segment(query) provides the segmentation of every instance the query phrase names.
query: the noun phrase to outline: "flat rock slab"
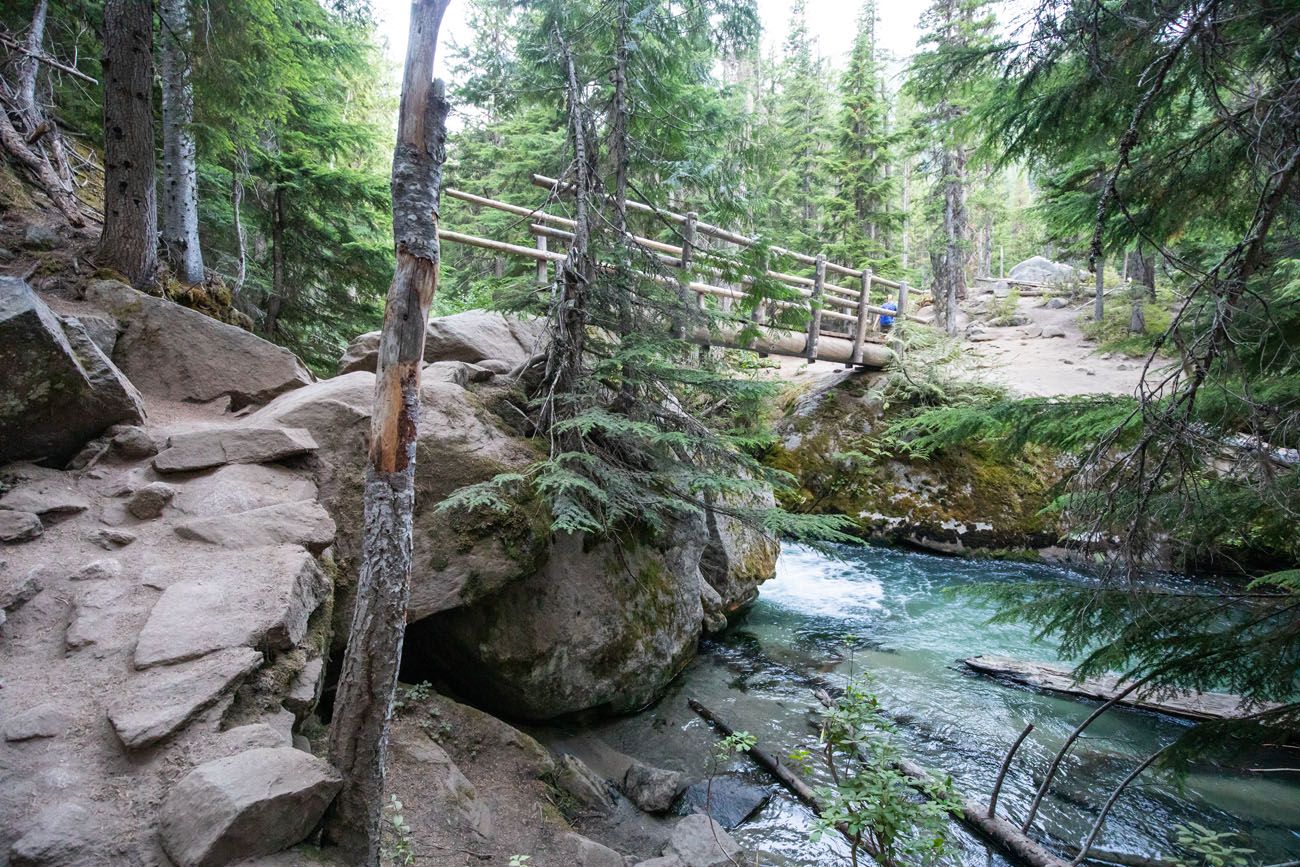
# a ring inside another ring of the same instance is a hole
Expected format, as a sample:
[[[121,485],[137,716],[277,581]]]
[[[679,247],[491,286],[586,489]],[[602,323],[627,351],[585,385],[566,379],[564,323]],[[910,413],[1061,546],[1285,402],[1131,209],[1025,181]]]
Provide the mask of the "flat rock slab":
[[[58,737],[63,734],[71,724],[71,718],[56,703],[45,703],[14,715],[3,724],[4,740],[12,742]]]
[[[42,516],[54,514],[71,514],[84,511],[89,508],[89,501],[66,479],[50,478],[33,480],[23,483],[0,498],[0,509],[4,509],[30,513]]]
[[[129,608],[120,604],[120,600],[128,593],[127,588],[114,583],[91,584],[78,593],[73,604],[73,612],[65,637],[65,646],[72,651],[95,644],[100,654],[130,639],[129,632],[124,638],[119,627],[120,620],[130,614]]]
[[[173,400],[207,402],[228,395],[232,411],[250,404],[263,404],[281,393],[314,382],[314,377],[294,354],[249,332],[162,298],[147,295],[114,280],[100,280],[89,283],[85,297],[108,311],[122,328],[113,350],[113,360],[141,391]]]
[[[328,593],[328,581],[309,552],[300,547],[289,545],[209,555],[191,566],[193,576],[169,585],[154,606],[136,644],[135,665],[140,669],[193,659],[218,650],[233,647],[267,647],[274,650],[289,650],[304,636],[309,617]]]
[[[684,867],[726,867],[743,862],[741,849],[723,828],[706,815],[695,814],[682,818],[673,829],[668,843],[661,855],[667,857],[676,857]]]
[[[192,520],[178,525],[174,531],[182,538],[220,546],[230,550],[281,544],[298,544],[318,554],[333,542],[336,531],[335,523],[324,508],[314,500],[278,504],[237,513]]]
[[[0,276],[0,396],[0,464],[23,459],[45,460],[62,465],[84,445],[114,423],[140,423],[146,415],[138,391],[107,358],[78,321],[61,322],[23,280]]]
[[[317,444],[309,432],[303,429],[270,427],[229,427],[189,432],[175,435],[170,438],[169,447],[154,457],[153,466],[159,472],[166,473],[195,471],[230,464],[256,464],[270,462],[316,450]]]
[[[242,512],[282,503],[316,499],[318,491],[313,481],[285,467],[272,464],[231,464],[178,483],[178,493],[172,504],[173,509],[191,517],[203,517]]]
[[[324,761],[298,750],[283,747],[254,749],[199,765],[170,791],[161,810],[160,835],[165,851],[179,867],[220,867],[246,859],[273,854],[303,840],[319,822],[321,815],[342,786],[342,776]]]
[[[20,837],[13,844],[9,851],[9,864],[15,867],[81,867],[110,863],[97,840],[91,836],[91,830],[96,824],[96,819],[90,810],[79,804],[66,802],[44,808],[25,824]]]
[[[1070,668],[991,655],[963,659],[964,664],[973,671],[1002,678],[1035,688],[1095,700],[1108,701],[1120,693],[1129,684],[1121,684],[1115,676],[1102,676],[1076,680]],[[1241,697],[1229,694],[1192,692],[1147,694],[1140,689],[1119,700],[1119,704],[1191,719],[1236,719],[1278,706],[1274,704],[1247,707]]]
[[[237,684],[261,663],[263,654],[250,648],[241,647],[218,651],[188,663],[157,668],[138,674],[128,682],[127,693],[108,709],[108,718],[123,745],[130,750],[147,747],[172,735]]]

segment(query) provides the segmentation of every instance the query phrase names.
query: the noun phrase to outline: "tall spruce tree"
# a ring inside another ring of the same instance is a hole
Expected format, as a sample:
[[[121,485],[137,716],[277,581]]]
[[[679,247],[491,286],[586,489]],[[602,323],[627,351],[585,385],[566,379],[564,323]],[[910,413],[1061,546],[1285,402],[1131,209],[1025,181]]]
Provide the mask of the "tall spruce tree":
[[[779,95],[774,108],[781,154],[781,170],[773,185],[773,205],[777,210],[773,224],[783,235],[776,240],[783,246],[801,250],[817,250],[824,244],[825,215],[821,206],[830,178],[831,146],[835,137],[830,102],[832,85],[815,39],[808,30],[806,0],[796,0],[792,7],[778,74]]]
[[[913,60],[910,83],[927,109],[924,118],[931,137],[930,156],[933,189],[929,211],[934,229],[929,242],[932,288],[938,323],[950,334],[956,334],[957,305],[966,295],[968,262],[973,248],[968,207],[970,132],[967,117],[980,89],[969,76],[954,78],[946,70],[971,62],[987,46],[996,19],[989,13],[987,0],[936,0],[921,18],[925,31],[921,41],[924,48]]]
[[[877,11],[875,0],[866,0],[859,15],[857,32],[848,63],[840,79],[838,132],[830,165],[833,194],[826,206],[830,256],[855,267],[872,267],[879,271],[895,271],[898,262],[894,246],[894,232],[902,216],[894,204],[897,186],[892,172],[895,138],[890,131],[890,108],[880,68],[876,40]]]

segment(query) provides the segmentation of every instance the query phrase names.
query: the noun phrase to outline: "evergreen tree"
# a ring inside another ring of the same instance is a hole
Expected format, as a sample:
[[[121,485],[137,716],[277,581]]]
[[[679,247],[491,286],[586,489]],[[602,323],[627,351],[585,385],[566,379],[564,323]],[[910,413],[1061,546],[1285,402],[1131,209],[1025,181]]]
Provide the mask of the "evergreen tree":
[[[970,137],[968,115],[983,83],[967,75],[953,76],[952,69],[960,69],[987,46],[995,20],[987,10],[987,0],[936,0],[923,17],[925,49],[914,58],[910,83],[927,109],[924,119],[931,132],[931,173],[935,182],[929,212],[934,231],[929,243],[933,297],[938,321],[950,335],[956,333],[957,302],[966,296],[968,260],[972,251],[970,218],[967,205]]]
[[[889,105],[881,75],[876,44],[876,8],[874,0],[867,0],[859,14],[858,29],[848,63],[840,82],[840,110],[834,154],[829,167],[835,190],[827,206],[831,258],[856,267],[872,267],[879,271],[895,272],[897,267],[894,232],[901,214],[893,207],[897,186],[891,171],[895,138],[889,131]]]
[[[1181,298],[1167,329],[1152,342],[1146,377],[1134,396],[1018,401],[934,410],[908,423],[914,444],[931,448],[976,437],[1014,452],[1032,442],[1078,452],[1080,463],[1064,484],[1061,506],[1073,536],[1102,566],[1096,581],[999,588],[1004,617],[1026,619],[1062,641],[1063,654],[1083,656],[1080,674],[1119,671],[1148,689],[1229,689],[1254,702],[1246,719],[1197,726],[1160,759],[1164,763],[1253,743],[1287,743],[1300,727],[1300,573],[1296,526],[1300,514],[1300,381],[1300,266],[1294,241],[1300,229],[1300,142],[1292,119],[1300,114],[1300,69],[1291,47],[1300,41],[1300,19],[1279,8],[1244,2],[1121,3],[1099,17],[1092,3],[1042,4],[1030,36],[988,54],[1005,78],[978,111],[994,148],[1042,167],[1049,180],[1047,218],[1054,232],[1090,236],[1090,255],[1145,241],[1172,267]],[[1212,568],[1253,578],[1250,583],[1187,593],[1151,573],[1166,563],[1185,568]],[[949,75],[966,74],[968,57],[950,64]]]
[[[835,137],[830,104],[831,85],[823,59],[818,54],[816,42],[807,29],[807,0],[796,0],[792,8],[778,80],[780,90],[774,109],[780,144],[780,173],[772,182],[774,205],[778,210],[773,227],[782,234],[776,240],[783,246],[794,249],[816,251],[823,245],[825,217],[820,204],[830,180],[830,147]]]

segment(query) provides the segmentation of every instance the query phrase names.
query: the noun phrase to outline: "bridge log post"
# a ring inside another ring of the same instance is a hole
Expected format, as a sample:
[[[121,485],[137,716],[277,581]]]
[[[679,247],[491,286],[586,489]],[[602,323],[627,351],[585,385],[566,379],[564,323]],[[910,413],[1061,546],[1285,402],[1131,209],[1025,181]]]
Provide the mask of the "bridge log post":
[[[870,318],[868,307],[873,275],[872,269],[868,267],[863,270],[861,285],[856,313],[857,319],[853,347],[849,363],[844,366],[850,368],[861,363],[862,357],[862,348]]]
[[[822,308],[826,271],[826,258],[824,253],[820,253],[816,258],[814,286],[809,300],[811,313],[808,329],[806,349],[806,356],[809,364],[813,364],[817,359],[817,347],[821,328]]]
[[[548,268],[548,261],[544,258],[538,258],[536,262],[536,282],[538,286],[547,286],[549,283]],[[544,253],[548,251],[548,241],[545,235],[537,235],[535,241],[536,249]]]
[[[691,316],[691,304],[701,304],[702,297],[692,298],[689,268],[693,258],[693,248],[695,243],[697,216],[691,211],[683,225],[678,294],[681,307],[674,319],[673,334],[676,339],[684,339],[688,331],[688,321]]]

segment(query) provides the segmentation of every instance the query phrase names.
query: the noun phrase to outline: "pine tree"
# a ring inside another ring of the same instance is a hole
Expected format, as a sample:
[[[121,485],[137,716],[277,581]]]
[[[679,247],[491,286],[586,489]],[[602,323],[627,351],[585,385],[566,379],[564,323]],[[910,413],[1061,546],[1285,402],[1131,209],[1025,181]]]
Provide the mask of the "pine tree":
[[[879,271],[897,271],[894,232],[902,216],[894,206],[898,186],[892,173],[895,139],[889,129],[889,104],[880,71],[876,42],[876,8],[874,0],[867,0],[859,15],[857,36],[840,83],[840,107],[838,130],[830,170],[834,192],[827,205],[831,258],[858,267],[871,267]]]
[[[957,303],[966,297],[968,261],[972,252],[970,219],[967,205],[969,146],[968,114],[981,84],[965,75],[951,75],[985,47],[994,23],[985,0],[936,0],[923,17],[925,49],[913,59],[911,85],[927,108],[925,119],[931,134],[931,171],[934,183],[930,213],[935,229],[929,244],[933,298],[939,322],[949,334],[956,334]]]
[[[797,0],[793,5],[778,76],[779,92],[774,108],[781,153],[781,173],[773,182],[775,205],[779,210],[773,225],[783,234],[777,241],[783,246],[801,250],[819,250],[823,244],[825,216],[820,205],[830,178],[830,149],[834,136],[829,96],[831,89],[825,63],[818,53],[816,42],[808,31],[806,0]]]

